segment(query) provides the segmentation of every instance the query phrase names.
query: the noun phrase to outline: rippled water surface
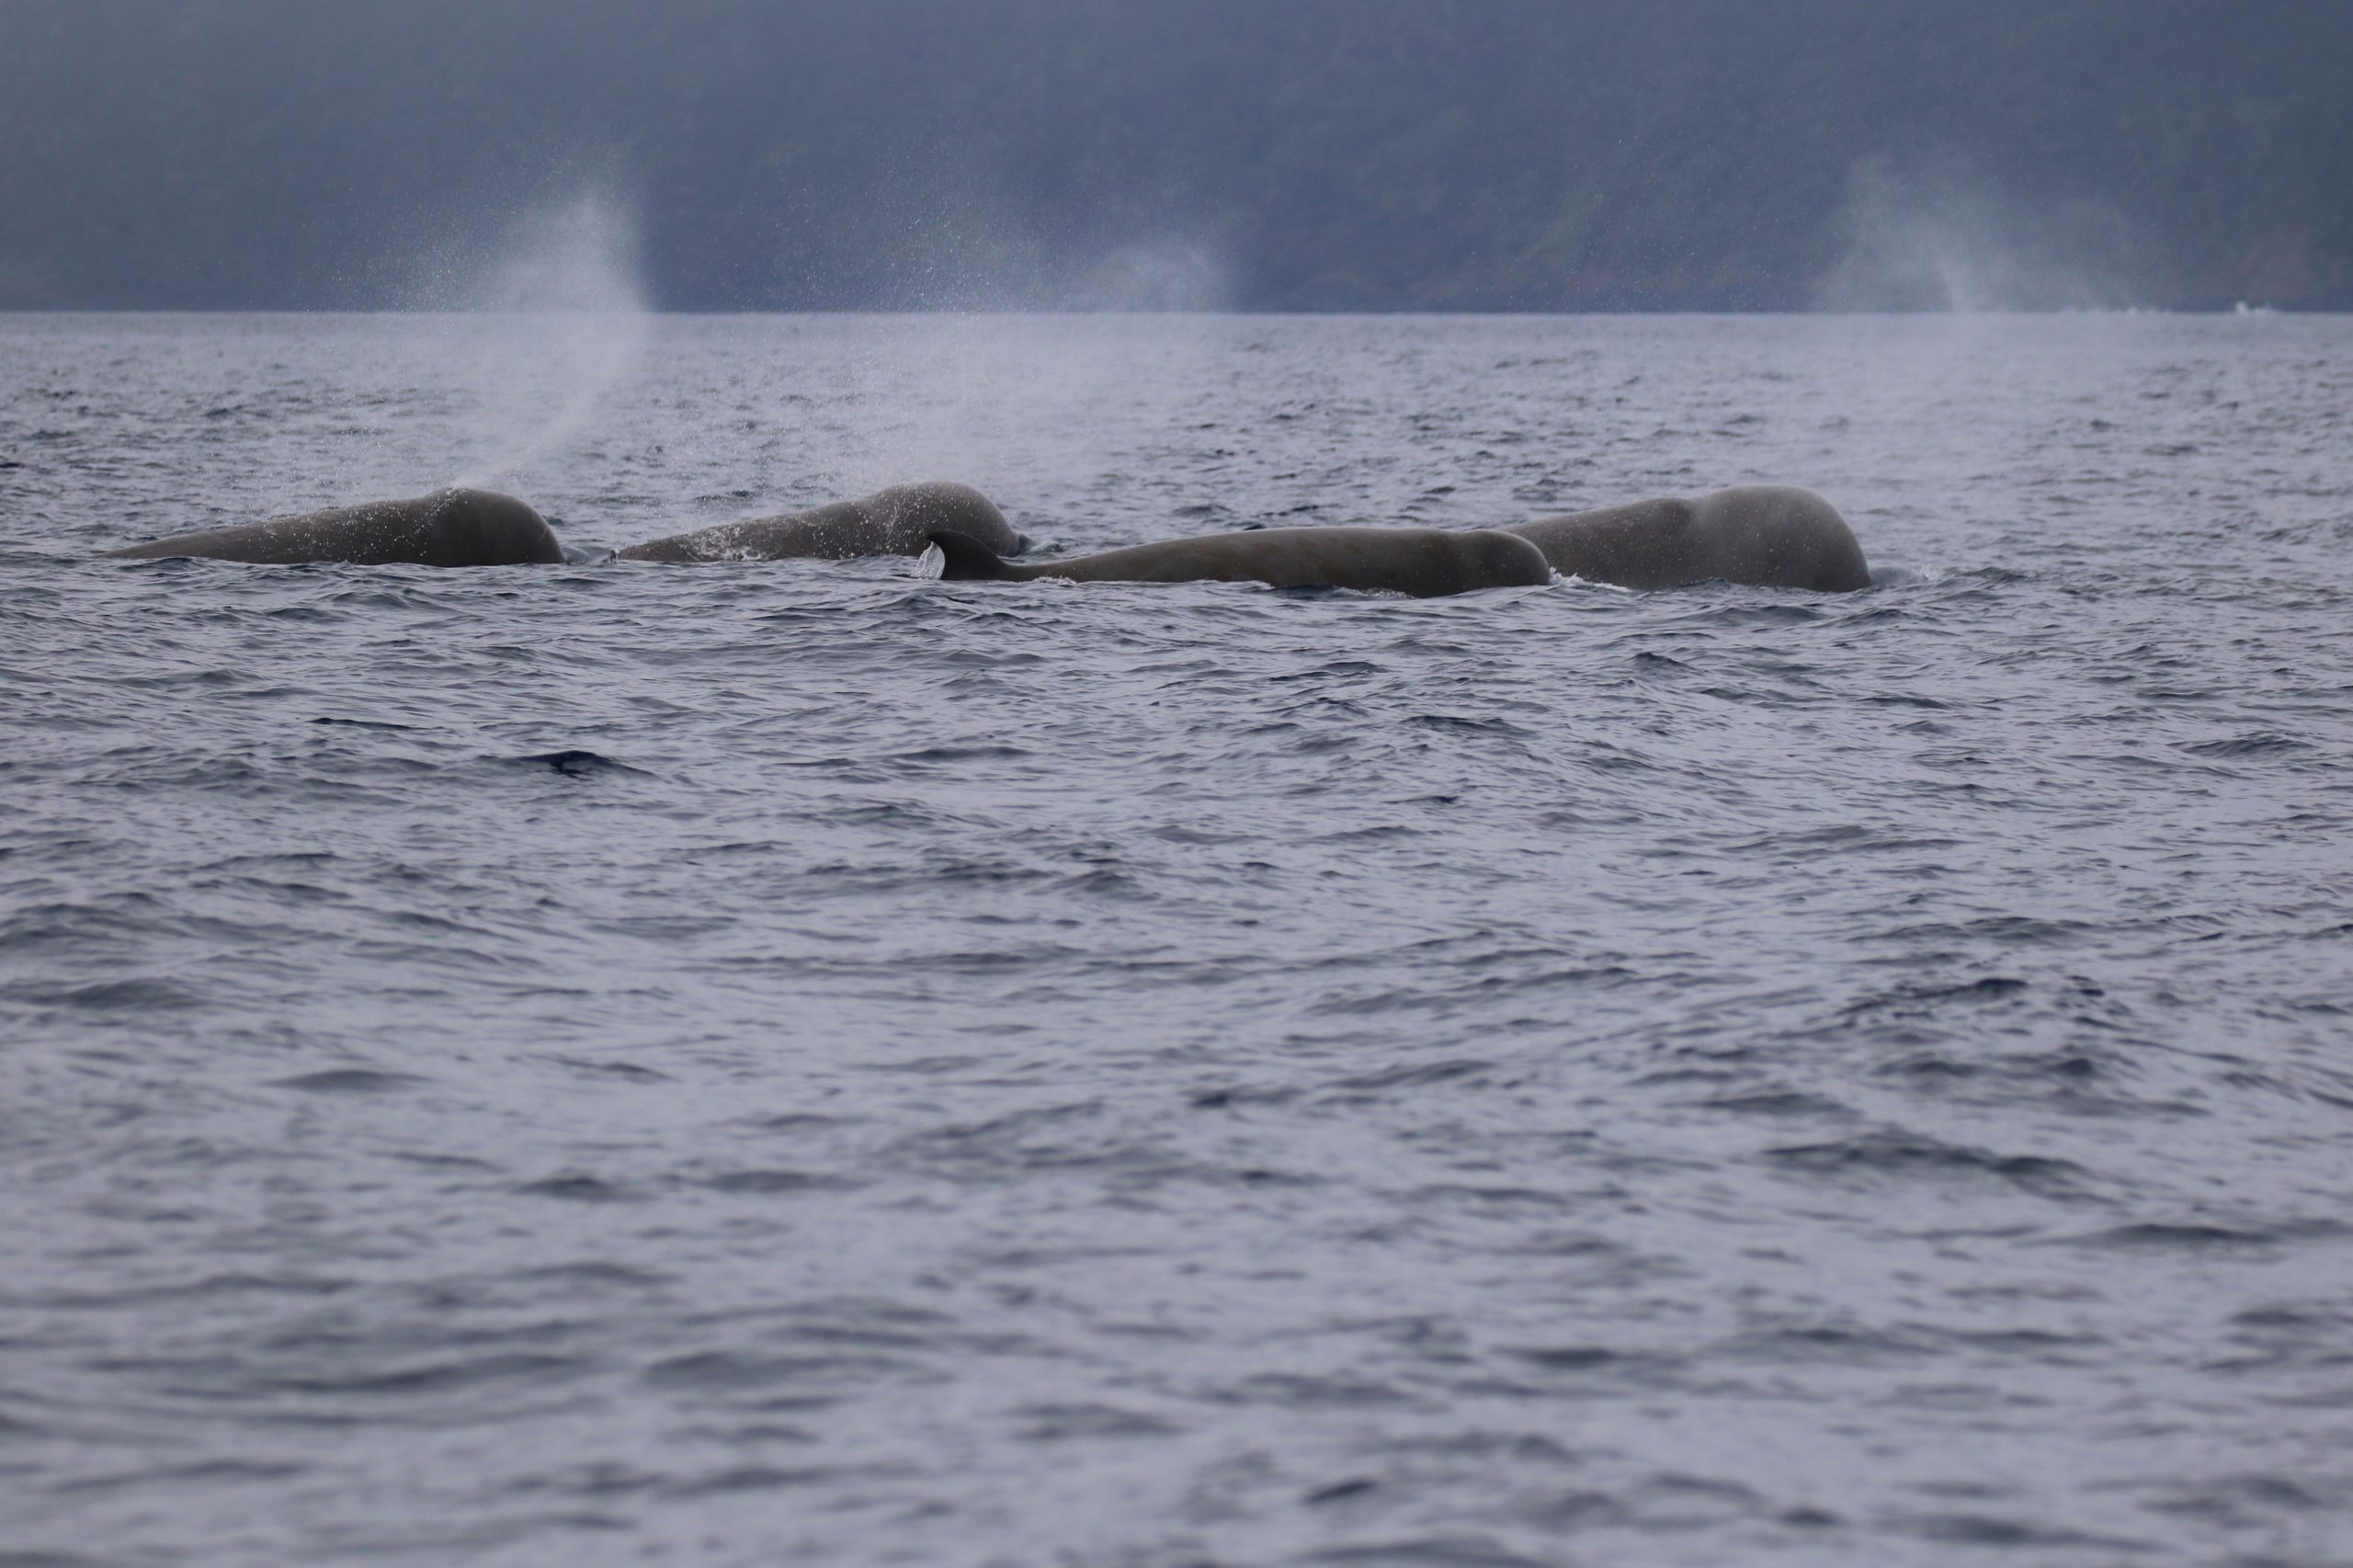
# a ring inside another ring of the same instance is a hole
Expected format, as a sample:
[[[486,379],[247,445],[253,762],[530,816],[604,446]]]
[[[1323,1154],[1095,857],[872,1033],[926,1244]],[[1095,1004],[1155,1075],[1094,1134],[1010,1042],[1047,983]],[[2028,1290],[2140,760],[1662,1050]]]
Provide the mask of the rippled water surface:
[[[42,1563],[1840,1564],[2353,1562],[2353,320],[2131,317],[2012,319],[0,318],[0,1562]],[[514,489],[595,548],[934,476],[978,483],[1032,537],[1079,549],[1262,522],[1494,522],[1755,479],[1813,484],[1853,521],[1883,585],[1846,597],[1711,585],[1642,596],[1570,583],[1425,602],[1228,585],[941,585],[913,562],[431,570],[88,560],[108,545],[464,479]]]

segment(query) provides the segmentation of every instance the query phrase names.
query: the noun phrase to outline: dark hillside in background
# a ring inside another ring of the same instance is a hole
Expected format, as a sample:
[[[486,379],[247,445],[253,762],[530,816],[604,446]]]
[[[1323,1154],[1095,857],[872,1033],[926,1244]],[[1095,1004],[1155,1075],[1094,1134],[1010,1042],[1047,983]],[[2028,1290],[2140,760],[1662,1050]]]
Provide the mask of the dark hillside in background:
[[[697,0],[4,0],[0,28],[0,307],[430,306],[535,210],[592,196],[631,217],[652,302],[673,308],[1767,309],[2353,304],[2353,3],[2311,0],[2227,6],[2199,0],[992,0],[779,5]]]

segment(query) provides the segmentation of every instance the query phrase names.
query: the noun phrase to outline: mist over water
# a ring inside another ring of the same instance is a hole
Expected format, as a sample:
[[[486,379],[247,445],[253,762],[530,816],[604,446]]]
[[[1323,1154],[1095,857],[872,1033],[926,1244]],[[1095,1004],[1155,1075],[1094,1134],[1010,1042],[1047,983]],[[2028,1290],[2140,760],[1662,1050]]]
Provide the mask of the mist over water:
[[[1175,242],[1120,245],[1084,273],[1062,302],[1064,307],[1096,312],[1215,312],[1232,307],[1234,301],[1230,271],[1208,245]]]
[[[2094,199],[2029,200],[2014,195],[1958,153],[1904,162],[1882,156],[1860,160],[1849,173],[1847,197],[1835,227],[1843,249],[1815,291],[1815,308],[1830,311],[1918,311],[1974,313],[2022,311],[2121,309],[2143,303],[2132,227],[2115,207]]]
[[[922,270],[943,280],[933,303],[964,302],[924,318],[877,316],[857,339],[830,342],[785,375],[748,391],[737,415],[745,432],[785,432],[815,416],[829,437],[821,444],[792,435],[793,450],[819,449],[819,461],[763,462],[696,496],[715,519],[808,506],[927,475],[1019,479],[1008,459],[1033,428],[1083,426],[1106,399],[1156,408],[1185,385],[1220,330],[1207,315],[1228,297],[1228,273],[1208,247],[1178,240],[1118,245],[1085,269],[991,264],[998,253],[971,237],[992,227],[978,218],[926,236],[938,252]],[[641,462],[631,421],[613,417],[646,363],[654,321],[642,269],[643,239],[635,206],[608,192],[529,208],[478,254],[439,258],[409,296],[438,318],[416,321],[422,356],[413,369],[453,403],[469,453],[454,475],[403,483],[449,483],[533,491],[584,458]],[[1075,322],[1066,328],[1031,315],[1003,313],[1007,305],[1040,306],[1048,312],[1176,312],[1201,320],[1155,332],[1146,351]]]
[[[450,483],[500,487],[526,481],[551,460],[567,458],[617,391],[642,366],[653,319],[642,272],[641,234],[631,208],[608,194],[585,194],[563,203],[530,210],[515,222],[506,242],[458,276],[440,280],[447,305],[466,316],[456,329],[456,378],[474,400],[475,446]]]
[[[874,346],[844,364],[836,386],[807,388],[801,395],[822,403],[846,402],[855,414],[840,426],[824,470],[793,476],[795,494],[820,500],[925,476],[995,479],[1018,487],[1017,454],[1037,428],[1091,428],[1107,403],[1175,417],[1176,401],[1188,398],[1226,333],[1212,314],[1231,300],[1230,271],[1208,244],[1170,237],[1115,245],[1088,266],[1050,263],[1035,245],[1023,245],[1021,265],[988,266],[988,253],[942,237],[930,271],[959,281],[926,302],[941,308],[925,319],[878,317],[868,335]],[[1092,316],[1166,315],[1152,331],[1129,338],[1081,319],[1053,320],[1072,312]],[[923,358],[911,364],[901,344],[920,339]],[[1000,213],[983,230],[1012,223]],[[798,417],[794,408],[780,408],[778,420]]]
[[[0,1556],[45,1564],[1267,1564],[2307,1565],[2347,1554],[2353,870],[2353,324],[2340,318],[1947,315],[1887,318],[658,317],[577,428],[549,439],[570,389],[544,381],[491,439],[467,339],[593,311],[507,315],[0,319]],[[434,571],[89,559],[134,538],[406,490],[491,447],[574,543],[610,546],[928,473],[976,482],[1044,546],[1085,550],[1256,522],[1483,524],[1756,478],[1809,483],[1841,506],[1893,585],[1854,595],[1529,587],[1433,602],[1216,585],[938,584],[910,561]],[[522,245],[511,298],[604,300],[625,245]]]

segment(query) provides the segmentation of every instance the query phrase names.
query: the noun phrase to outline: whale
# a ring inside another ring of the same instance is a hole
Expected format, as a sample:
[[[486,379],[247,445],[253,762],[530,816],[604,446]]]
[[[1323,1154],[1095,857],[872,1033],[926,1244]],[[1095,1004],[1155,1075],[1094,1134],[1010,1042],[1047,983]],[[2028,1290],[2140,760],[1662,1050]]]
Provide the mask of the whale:
[[[1539,518],[1504,530],[1537,544],[1555,571],[1591,582],[1647,590],[1715,580],[1745,585],[1840,593],[1868,587],[1871,581],[1863,552],[1847,522],[1824,497],[1804,487],[1753,484],[1732,487],[1695,496],[1654,498],[1594,511]]]
[[[1330,527],[1263,529],[1154,542],[1084,556],[1017,565],[983,543],[953,530],[934,529],[928,540],[943,552],[940,577],[948,581],[1032,581],[1051,577],[1083,582],[1257,582],[1279,587],[1335,587],[1431,597],[1508,585],[1549,585],[1554,574],[1540,547],[1500,530],[1454,530],[1415,528]]]
[[[444,568],[563,562],[567,557],[545,519],[528,504],[501,493],[453,487],[412,499],[379,501],[284,517],[236,527],[184,534],[103,552],[106,559],[201,558],[263,564],[333,562],[358,564],[410,563]]]
[[[879,555],[921,555],[934,529],[956,531],[1000,555],[1020,553],[1028,542],[983,493],[966,484],[935,481],[890,487],[859,499],[835,502],[806,511],[743,520],[647,541],[617,551],[622,560],[688,563],[799,559],[839,560]]]

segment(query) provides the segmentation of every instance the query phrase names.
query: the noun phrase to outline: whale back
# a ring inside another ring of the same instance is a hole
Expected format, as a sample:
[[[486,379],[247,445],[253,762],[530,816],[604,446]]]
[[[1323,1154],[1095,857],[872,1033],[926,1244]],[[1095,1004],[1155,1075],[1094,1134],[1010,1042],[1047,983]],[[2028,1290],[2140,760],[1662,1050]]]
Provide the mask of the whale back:
[[[368,503],[275,518],[253,524],[176,536],[106,552],[112,559],[205,558],[259,564],[335,562],[358,564],[417,564],[444,567],[561,562],[566,558],[551,528],[534,508],[514,497],[482,490],[454,488],[411,499]]]
[[[1591,581],[1640,589],[1655,589],[1711,580],[1827,592],[1851,591],[1870,585],[1869,566],[1849,526],[1830,504],[1813,492],[1796,486],[1746,485],[1691,497],[1664,497],[1589,512],[1536,519],[1506,530],[1539,545],[1556,570]]]
[[[620,559],[685,563],[794,559],[844,560],[876,555],[915,555],[928,547],[933,529],[956,531],[1001,554],[1016,553],[1027,543],[985,494],[968,485],[948,482],[926,482],[886,488],[865,497],[831,503],[801,512],[743,520],[633,545],[618,552]]]
[[[1016,565],[967,537],[938,529],[929,537],[943,551],[943,580],[1032,580],[1048,576],[1087,582],[1258,582],[1279,587],[1324,586],[1434,597],[1494,586],[1542,585],[1553,574],[1540,548],[1498,529],[1461,531],[1423,528],[1323,528],[1254,530],[1149,543],[1065,560]]]

